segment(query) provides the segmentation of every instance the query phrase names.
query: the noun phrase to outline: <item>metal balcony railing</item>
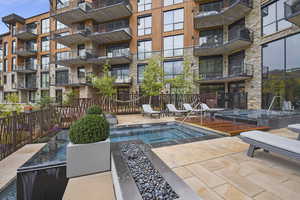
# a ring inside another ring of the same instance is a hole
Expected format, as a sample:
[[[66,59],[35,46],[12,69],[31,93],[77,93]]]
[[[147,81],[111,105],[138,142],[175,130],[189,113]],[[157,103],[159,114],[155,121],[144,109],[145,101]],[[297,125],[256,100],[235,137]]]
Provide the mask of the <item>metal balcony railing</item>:
[[[106,57],[110,58],[119,57],[123,57],[121,56],[128,57],[131,55],[130,50],[129,48],[121,48],[119,49],[115,49],[109,52],[108,51]]]
[[[254,68],[252,64],[242,63],[242,65],[233,66],[229,66],[229,68],[232,70],[229,70],[229,74],[228,77],[239,77],[241,76],[252,77],[254,73]]]
[[[33,29],[28,27],[25,25],[21,27],[16,30],[16,35],[24,33],[30,33],[35,35],[39,34],[37,32],[37,28]]]
[[[240,28],[237,30],[229,31],[228,38],[228,40],[229,42],[235,40],[240,40],[238,39],[242,40],[251,41],[253,40],[253,31],[250,30],[250,29],[243,27],[244,28]]]
[[[124,29],[128,29],[129,31],[129,33],[131,33],[131,29],[129,25],[129,21],[127,20],[117,20],[119,21],[115,21],[107,23],[102,24],[94,25],[93,30],[93,32],[102,33],[110,32]]]
[[[36,79],[32,80],[28,80],[28,81],[26,84],[25,82],[19,83],[17,85],[17,89],[21,89],[20,90],[24,89],[29,90],[33,90],[37,89]]]
[[[66,77],[63,79],[56,79],[55,81],[55,85],[58,86],[71,86],[69,87],[74,86],[74,87],[79,86],[84,86],[91,85],[92,83],[90,76],[91,75],[93,74],[91,73],[85,73],[87,74],[83,77],[78,77],[80,78],[76,77],[74,78]]]
[[[25,46],[18,47],[16,51],[17,54],[23,54],[21,55],[25,54],[24,55],[30,54],[34,54],[37,53],[38,49],[37,51],[37,46],[35,45],[34,47],[25,45]]]
[[[26,72],[31,73],[35,73],[37,70],[38,65],[30,65],[26,64],[28,65],[21,65],[17,66],[14,70],[15,72],[24,73],[28,73]]]
[[[115,5],[120,4],[130,5],[129,4],[129,0],[95,0],[97,1],[93,1],[92,6],[93,4],[93,8],[98,9],[96,8],[101,8]]]

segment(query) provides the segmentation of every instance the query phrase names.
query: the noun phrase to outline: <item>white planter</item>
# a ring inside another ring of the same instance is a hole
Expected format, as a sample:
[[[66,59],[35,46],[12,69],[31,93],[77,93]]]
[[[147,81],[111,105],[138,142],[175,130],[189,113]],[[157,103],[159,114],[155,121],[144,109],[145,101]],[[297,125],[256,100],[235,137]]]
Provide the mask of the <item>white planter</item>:
[[[85,144],[77,144],[69,143],[67,147],[67,177],[69,178],[87,175],[96,173],[100,172],[109,171],[111,168],[110,142],[109,137],[107,140],[95,143]]]

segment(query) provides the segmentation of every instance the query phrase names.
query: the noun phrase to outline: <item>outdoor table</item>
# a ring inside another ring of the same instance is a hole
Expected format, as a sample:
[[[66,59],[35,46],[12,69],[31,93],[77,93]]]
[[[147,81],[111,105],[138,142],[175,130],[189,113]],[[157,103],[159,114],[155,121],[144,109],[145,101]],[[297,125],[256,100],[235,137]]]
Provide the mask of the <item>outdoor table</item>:
[[[298,135],[297,140],[300,140],[300,124],[292,124],[294,125],[289,125],[288,128],[289,129],[297,133]]]

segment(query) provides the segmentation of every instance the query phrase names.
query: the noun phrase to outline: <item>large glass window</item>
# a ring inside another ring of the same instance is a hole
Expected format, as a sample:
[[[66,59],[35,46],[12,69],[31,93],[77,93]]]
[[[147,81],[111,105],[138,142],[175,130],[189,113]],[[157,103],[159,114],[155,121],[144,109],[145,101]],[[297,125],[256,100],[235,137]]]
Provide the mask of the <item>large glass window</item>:
[[[56,60],[60,61],[58,60],[64,60],[69,58],[70,56],[70,52],[58,52],[56,55]]]
[[[209,12],[213,13],[220,12],[222,10],[223,6],[223,1],[214,1],[216,2],[212,2],[203,4],[200,5],[200,11],[203,12]]]
[[[49,70],[50,60],[50,56],[48,55],[45,55],[41,56],[41,69],[44,70]]]
[[[274,96],[279,96],[282,98],[277,98],[275,102],[274,108],[282,109],[282,101],[290,101],[295,109],[300,110],[300,60],[298,52],[298,49],[300,45],[300,33],[280,40],[263,45],[263,107],[268,108]]]
[[[41,88],[49,88],[49,83],[50,85],[49,78],[49,73],[48,72],[44,72],[42,73],[41,74]]]
[[[239,75],[245,71],[244,68],[244,62],[245,52],[243,51],[230,55],[228,58],[229,68],[229,75],[232,76]]]
[[[130,54],[129,44],[119,44],[117,45],[112,45],[108,46],[106,50],[107,50],[106,53],[107,53],[106,56],[111,57],[127,56],[131,55]]]
[[[282,30],[287,28],[291,26],[291,23],[285,20],[284,11],[284,4],[285,0],[278,0],[262,8],[262,23],[263,23],[262,27],[262,31],[263,35],[268,35]]]
[[[175,4],[181,3],[184,1],[182,0],[164,0],[164,6],[174,5]]]
[[[223,76],[223,57],[221,56],[213,56],[211,57],[203,57],[199,58],[199,70],[200,78],[208,79],[217,78],[222,78]]]
[[[215,29],[211,30],[208,30],[200,31],[199,44],[202,47],[210,47],[219,46],[223,44],[223,30],[221,29]]]
[[[12,54],[15,54],[16,52],[16,41],[14,41],[16,40],[12,41]]]
[[[69,6],[70,4],[70,0],[56,0],[57,8],[58,9],[64,8]]]
[[[152,6],[152,0],[138,0],[138,11],[141,12],[146,10],[150,10]]]
[[[129,65],[114,65],[116,66],[112,66],[111,73],[112,76],[116,78],[116,83],[125,83],[129,82],[130,78],[129,73]]]
[[[3,61],[3,72],[7,72],[8,62],[7,58],[6,60],[5,58]]]
[[[41,40],[41,51],[49,51],[50,49],[50,44],[49,37],[43,37]]]
[[[6,41],[4,44],[3,55],[6,56],[8,55],[8,44]]]
[[[56,85],[60,85],[67,84],[69,81],[69,75],[68,70],[63,70],[65,71],[56,71],[55,79],[56,83]]]
[[[138,83],[142,83],[144,79],[144,72],[147,65],[148,64],[138,64],[137,67],[137,81]]]
[[[142,36],[144,35],[151,34],[152,32],[152,16],[142,16],[144,17],[139,17],[138,20],[138,36]]]
[[[151,57],[152,53],[152,42],[151,40],[147,40],[145,41],[138,41],[138,60],[142,60],[149,59]]]
[[[50,21],[48,17],[47,19],[43,19],[41,25],[41,33],[44,34],[42,33],[46,33],[50,32]]]
[[[184,9],[182,8],[180,9],[178,9],[164,12],[164,32],[172,31],[176,30],[180,30],[183,29],[184,25]]]
[[[13,57],[12,60],[12,70],[13,72],[16,68],[16,57]]]
[[[64,24],[58,21],[56,21],[56,30],[59,30],[64,29],[69,27]]]
[[[179,75],[182,75],[183,73],[183,61],[181,60],[177,60],[179,61],[168,61],[164,62],[164,71],[165,79],[170,79],[174,78]]]
[[[86,72],[85,67],[78,67],[77,70],[77,78],[80,79],[85,78],[86,74]]]
[[[172,36],[164,37],[164,57],[182,56],[183,56],[184,39],[184,35],[174,35],[176,36]]]

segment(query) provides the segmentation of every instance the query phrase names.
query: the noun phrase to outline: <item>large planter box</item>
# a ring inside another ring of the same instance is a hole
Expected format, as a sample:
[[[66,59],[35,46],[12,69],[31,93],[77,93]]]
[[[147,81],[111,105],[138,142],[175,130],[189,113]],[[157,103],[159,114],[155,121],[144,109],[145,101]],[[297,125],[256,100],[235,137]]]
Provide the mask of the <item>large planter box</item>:
[[[111,170],[111,161],[110,146],[110,142],[109,137],[107,140],[95,143],[85,144],[77,144],[69,143],[67,147],[67,177],[69,178],[87,175]]]

